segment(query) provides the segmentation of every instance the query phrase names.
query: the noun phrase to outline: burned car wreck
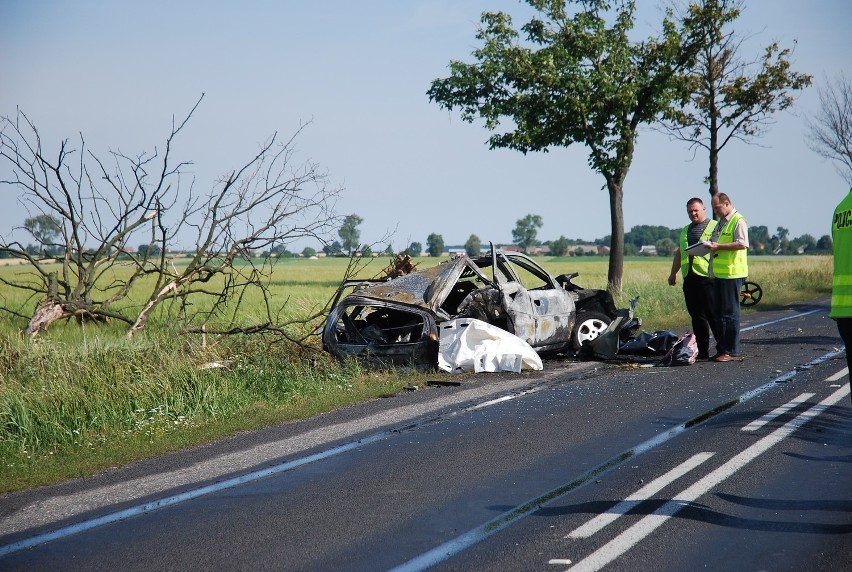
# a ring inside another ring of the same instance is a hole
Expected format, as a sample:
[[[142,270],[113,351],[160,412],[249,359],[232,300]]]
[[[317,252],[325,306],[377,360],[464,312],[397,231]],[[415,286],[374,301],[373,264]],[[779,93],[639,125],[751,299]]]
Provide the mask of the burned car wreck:
[[[421,369],[432,369],[437,365],[441,324],[457,318],[472,318],[486,322],[522,339],[543,356],[577,350],[596,339],[620,314],[607,290],[583,289],[572,282],[577,273],[554,277],[525,254],[492,248],[490,254],[477,257],[459,255],[433,267],[415,271],[393,279],[345,281],[339,288],[322,333],[323,348],[338,358],[352,356],[388,365],[414,366]],[[640,326],[639,320],[632,320],[630,329]]]

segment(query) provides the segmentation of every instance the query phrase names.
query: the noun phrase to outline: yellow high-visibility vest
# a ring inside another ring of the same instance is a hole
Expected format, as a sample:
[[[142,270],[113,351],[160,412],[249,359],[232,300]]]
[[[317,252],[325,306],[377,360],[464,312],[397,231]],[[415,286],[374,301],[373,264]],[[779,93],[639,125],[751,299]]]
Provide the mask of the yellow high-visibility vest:
[[[720,250],[716,251],[713,261],[713,271],[714,277],[725,279],[740,278],[744,278],[748,277],[747,249],[739,249],[737,250]],[[716,242],[722,244],[734,243],[733,234],[739,220],[745,218],[737,211],[722,229]]]
[[[834,254],[834,270],[830,317],[835,318],[852,318],[852,189],[850,192],[835,210],[832,223],[832,235]]]
[[[681,273],[684,278],[688,275],[689,269],[689,256],[686,250],[688,237],[687,237],[689,225],[686,225],[682,230],[680,236],[679,243],[681,258]],[[709,260],[708,256],[693,256],[692,268],[694,273],[700,276],[708,277]],[[717,224],[716,220],[710,219],[707,224],[698,241],[704,241],[709,239]]]

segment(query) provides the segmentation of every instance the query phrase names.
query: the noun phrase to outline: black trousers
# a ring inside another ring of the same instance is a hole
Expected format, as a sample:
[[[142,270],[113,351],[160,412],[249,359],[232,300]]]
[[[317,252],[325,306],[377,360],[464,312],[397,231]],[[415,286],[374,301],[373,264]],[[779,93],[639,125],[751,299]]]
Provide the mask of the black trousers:
[[[725,353],[734,356],[739,354],[740,321],[740,294],[745,278],[739,278],[721,279],[717,278],[713,280],[715,309],[713,316],[715,323],[714,336],[716,340],[718,353]]]
[[[847,365],[849,370],[848,374],[850,382],[850,387],[852,387],[852,317],[847,318],[836,318],[839,334],[845,345],[845,350]]]
[[[696,337],[697,346],[700,357],[708,357],[711,330],[715,339],[716,335],[715,324],[711,322],[712,311],[715,306],[714,299],[713,279],[689,273],[683,281],[683,291],[686,307],[692,321],[692,330]]]

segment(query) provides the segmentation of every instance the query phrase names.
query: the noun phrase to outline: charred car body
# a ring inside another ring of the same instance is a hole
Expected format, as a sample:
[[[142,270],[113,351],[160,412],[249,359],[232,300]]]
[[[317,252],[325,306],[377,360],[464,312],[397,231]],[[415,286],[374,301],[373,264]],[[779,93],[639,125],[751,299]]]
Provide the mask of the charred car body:
[[[584,289],[570,282],[578,273],[554,278],[529,257],[521,253],[500,251],[492,247],[490,255],[472,258],[464,254],[425,270],[418,270],[394,279],[346,281],[339,288],[322,333],[323,349],[340,358],[352,356],[390,364],[432,368],[437,364],[440,329],[442,322],[462,317],[479,319],[502,329],[524,340],[541,355],[554,354],[580,348],[598,337],[618,314],[611,295],[606,290]]]

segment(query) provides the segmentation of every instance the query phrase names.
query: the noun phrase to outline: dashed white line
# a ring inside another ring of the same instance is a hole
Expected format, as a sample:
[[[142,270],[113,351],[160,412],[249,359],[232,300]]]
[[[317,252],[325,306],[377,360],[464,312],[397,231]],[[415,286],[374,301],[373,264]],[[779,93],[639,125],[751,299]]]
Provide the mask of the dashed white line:
[[[646,485],[604,513],[593,518],[583,525],[572,531],[566,538],[576,539],[589,537],[628,512],[637,505],[646,500],[688,472],[697,467],[713,456],[714,452],[703,452],[695,455],[680,465]]]
[[[849,373],[849,368],[847,367],[841,370],[835,374],[826,379],[825,381],[831,382],[836,381],[843,378],[845,375]]]
[[[849,385],[844,385],[824,400],[801,414],[767,436],[758,441],[689,487],[650,515],[646,516],[602,547],[567,570],[574,572],[597,571],[623,554],[650,534],[683,508],[722,482],[772,447],[786,438],[807,422],[816,417],[848,395],[850,390]]]
[[[789,402],[777,408],[758,419],[750,423],[741,429],[743,431],[754,431],[765,425],[776,418],[788,412],[815,395],[814,393],[803,393]]]

